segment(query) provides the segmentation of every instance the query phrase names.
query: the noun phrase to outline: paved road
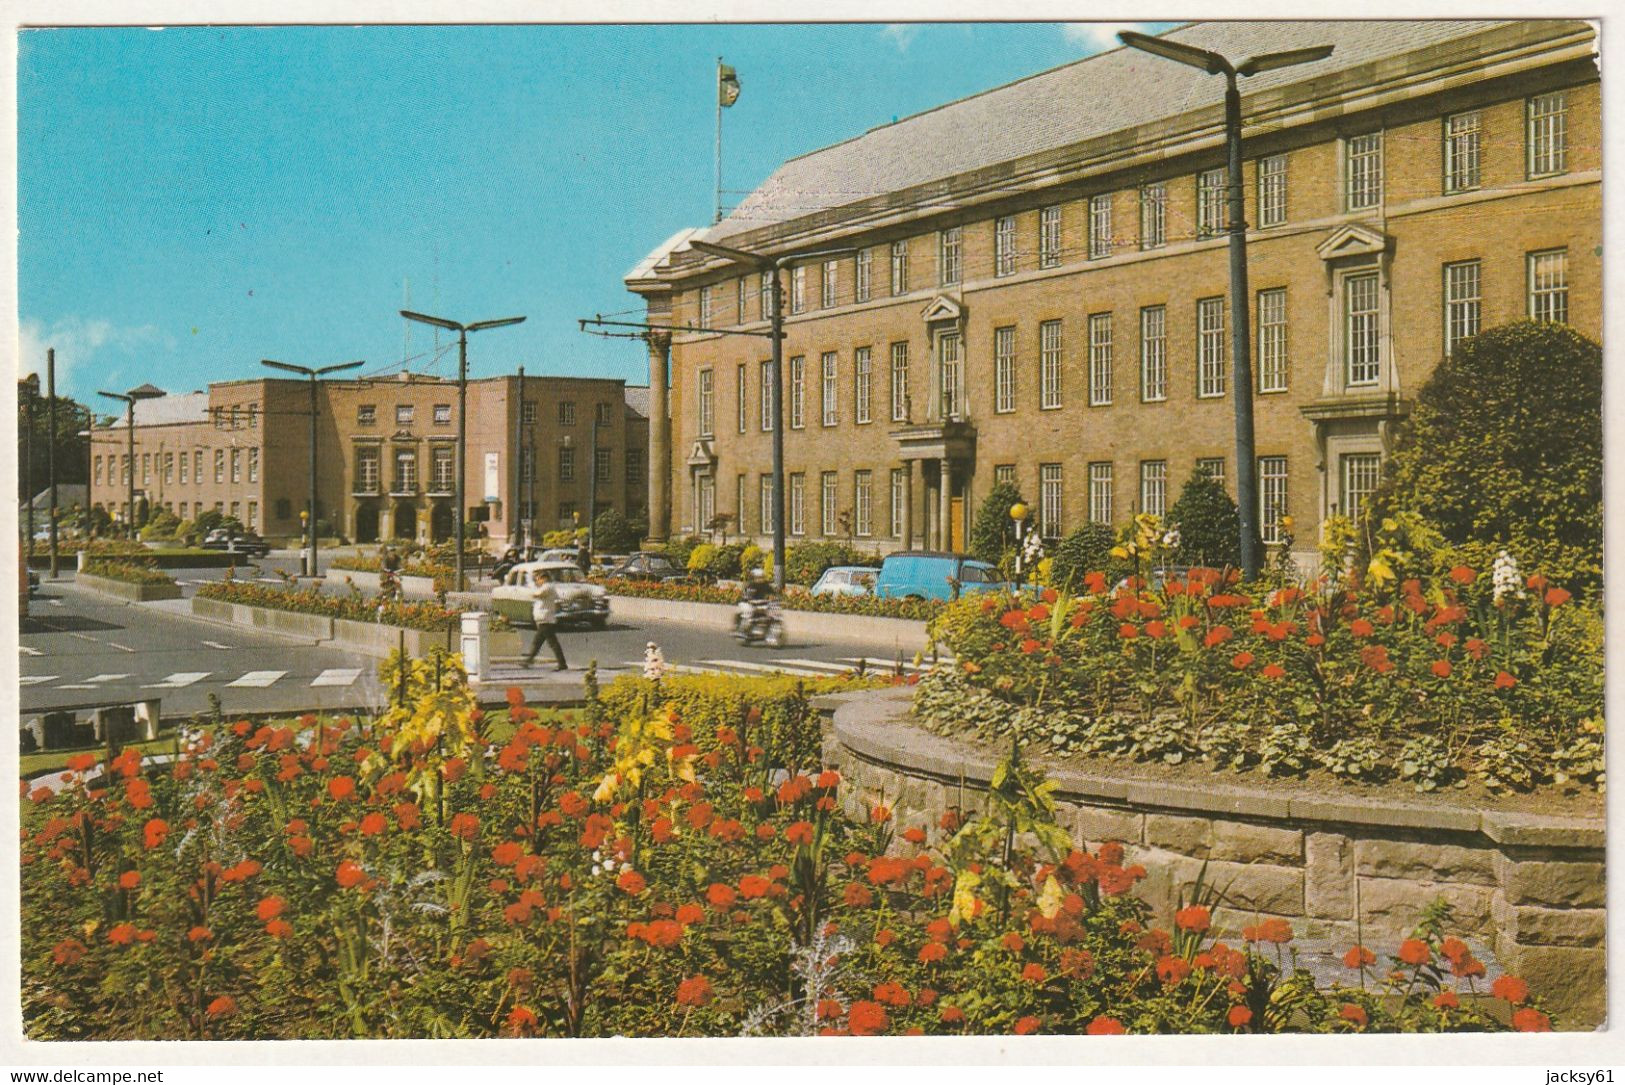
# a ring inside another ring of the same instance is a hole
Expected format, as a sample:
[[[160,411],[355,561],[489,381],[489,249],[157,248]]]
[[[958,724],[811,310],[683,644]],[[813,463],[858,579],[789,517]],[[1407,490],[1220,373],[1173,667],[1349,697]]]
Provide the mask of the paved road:
[[[65,704],[161,697],[165,717],[206,710],[211,693],[219,696],[224,712],[357,708],[379,704],[386,696],[377,679],[378,658],[268,633],[193,618],[188,600],[126,605],[76,587],[70,579],[44,585],[34,599],[20,639],[21,705],[24,715]],[[787,615],[793,643],[777,650],[741,646],[724,633],[672,622],[612,623],[605,631],[567,630],[560,635],[572,671],[556,672],[546,650],[534,670],[523,670],[516,659],[493,659],[492,684],[515,683],[543,693],[579,689],[582,668],[595,659],[605,680],[640,669],[646,643],[655,641],[679,672],[836,674],[857,666],[891,669],[898,653],[892,644],[812,643],[794,638],[794,614]],[[207,578],[206,571],[175,571],[182,584]]]

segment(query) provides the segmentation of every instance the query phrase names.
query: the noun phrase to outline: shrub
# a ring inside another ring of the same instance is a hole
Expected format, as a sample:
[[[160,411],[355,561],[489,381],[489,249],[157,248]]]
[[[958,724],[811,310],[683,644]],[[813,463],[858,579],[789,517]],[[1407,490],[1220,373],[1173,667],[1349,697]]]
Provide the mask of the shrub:
[[[705,576],[708,568],[718,549],[717,544],[707,543],[701,543],[690,551],[687,558],[686,568],[691,575]]]
[[[1454,559],[1485,569],[1500,549],[1578,591],[1600,584],[1603,531],[1602,504],[1602,348],[1564,325],[1522,321],[1485,332],[1456,346],[1419,391],[1413,414],[1399,430],[1383,483],[1369,506],[1374,523],[1404,511],[1416,511],[1437,527],[1446,543],[1461,549]]]
[[[845,543],[830,541],[826,542],[807,542],[787,550],[785,577],[787,582],[807,586],[812,586],[829,567],[842,565],[876,566],[878,559]]]
[[[1010,515],[1012,505],[1024,502],[1019,488],[1012,482],[999,482],[994,485],[979,507],[972,523],[969,550],[971,556],[992,564],[1000,564],[1016,544],[1015,524]]]
[[[1166,519],[1178,529],[1180,540],[1175,557],[1177,564],[1189,566],[1195,565],[1222,568],[1240,566],[1239,514],[1236,505],[1220,482],[1204,471],[1196,470],[1184,485]]]
[[[618,510],[611,508],[600,513],[594,521],[593,528],[593,543],[598,551],[611,554],[628,552],[635,549],[640,539],[625,516]]]
[[[162,585],[172,585],[176,582],[172,577],[150,564],[137,561],[121,561],[105,557],[87,561],[84,572],[90,575],[133,584]]]
[[[169,539],[175,537],[181,521],[175,514],[165,509],[156,510],[145,526],[140,530],[140,537],[145,540]]]
[[[896,823],[882,800],[822,770],[804,688],[737,679],[616,683],[584,716],[540,715],[510,689],[505,724],[481,715],[454,657],[399,667],[409,695],[380,719],[237,723],[187,738],[170,765],[145,767],[132,749],[98,770],[94,752],[71,759],[60,792],[33,790],[20,820],[22,1020],[30,1040],[421,1038],[784,1035],[1317,1032],[1506,1030],[1550,1029],[1540,997],[1518,976],[1499,976],[1484,1000],[1453,976],[1484,974],[1464,942],[1444,937],[1448,909],[1427,907],[1413,938],[1385,962],[1356,946],[1345,982],[1317,980],[1290,953],[1294,932],[1285,919],[1256,919],[1226,946],[1211,892],[1164,915],[1130,892],[1153,872],[1126,862],[1121,844],[1080,851],[1059,824],[1049,781],[1012,757],[999,766],[986,811],[936,825]]]
[[[197,597],[220,601],[361,622],[373,622],[430,632],[440,632],[457,626],[461,612],[428,602],[378,601],[364,597],[357,591],[345,595],[324,593],[315,587],[293,590],[227,579],[207,583],[198,588]]]
[[[734,543],[717,546],[706,562],[703,570],[704,574],[714,580],[739,578],[741,571],[741,560],[744,549],[743,544]]]
[[[1050,578],[1055,585],[1075,590],[1081,585],[1084,575],[1091,570],[1108,570],[1108,575],[1116,570],[1117,565],[1110,553],[1115,543],[1114,533],[1107,524],[1087,522],[1058,542],[1053,553]]]
[[[670,539],[666,544],[663,552],[677,567],[687,569],[692,552],[705,542],[701,537],[691,536]]]

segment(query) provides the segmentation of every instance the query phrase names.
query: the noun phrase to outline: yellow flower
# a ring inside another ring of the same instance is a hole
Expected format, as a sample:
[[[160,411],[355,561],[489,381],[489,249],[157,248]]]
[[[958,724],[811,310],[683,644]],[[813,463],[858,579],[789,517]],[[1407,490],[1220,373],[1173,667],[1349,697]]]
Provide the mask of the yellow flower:
[[[974,891],[981,881],[980,875],[968,870],[959,872],[956,879],[952,904],[948,918],[955,927],[962,921],[968,921],[974,917],[977,899]]]
[[[1061,911],[1064,895],[1062,888],[1053,874],[1046,879],[1037,902],[1038,911],[1046,919],[1054,919]]]

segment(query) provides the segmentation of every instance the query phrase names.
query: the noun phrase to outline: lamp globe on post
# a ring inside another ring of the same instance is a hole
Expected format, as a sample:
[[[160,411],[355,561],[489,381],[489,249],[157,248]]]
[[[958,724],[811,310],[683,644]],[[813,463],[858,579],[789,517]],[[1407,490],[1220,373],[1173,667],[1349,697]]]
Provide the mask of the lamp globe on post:
[[[1025,549],[1025,532],[1029,511],[1028,507],[1022,502],[1017,502],[1011,506],[1009,513],[1014,525],[1016,540],[1016,557],[1015,561],[1016,585],[1019,592],[1023,584]]]

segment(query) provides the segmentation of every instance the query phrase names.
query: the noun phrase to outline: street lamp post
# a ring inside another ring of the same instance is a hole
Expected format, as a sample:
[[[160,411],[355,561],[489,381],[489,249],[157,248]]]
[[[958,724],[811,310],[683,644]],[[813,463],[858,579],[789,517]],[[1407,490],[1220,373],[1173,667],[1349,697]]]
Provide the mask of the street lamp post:
[[[1217,53],[1161,38],[1124,30],[1117,35],[1122,44],[1226,78],[1225,129],[1227,156],[1228,235],[1231,288],[1232,364],[1237,465],[1237,500],[1240,525],[1240,548],[1243,577],[1248,580],[1257,579],[1262,565],[1250,350],[1251,341],[1246,254],[1246,229],[1242,174],[1240,94],[1237,79],[1272,70],[1321,60],[1333,54],[1333,46],[1320,46],[1255,56],[1236,66]]]
[[[1009,509],[1009,514],[1013,522],[1016,542],[1015,570],[1016,586],[1018,591],[1022,588],[1024,576],[1026,532],[1029,509],[1024,503],[1018,502]]]
[[[776,257],[767,256],[704,241],[690,241],[689,245],[700,252],[730,260],[754,269],[771,272],[772,278],[770,321],[773,434],[773,561],[775,590],[783,592],[785,577],[785,492],[783,390],[783,351],[784,329],[781,273],[784,268],[798,262],[853,253],[854,248],[840,248]]]
[[[261,361],[264,366],[306,376],[309,384],[309,477],[308,516],[304,518],[307,537],[306,576],[315,577],[318,571],[317,558],[318,545],[317,486],[318,435],[317,422],[318,415],[317,378],[330,373],[353,369],[363,365],[364,361],[355,361],[318,368],[312,368],[267,359]]]
[[[23,552],[31,557],[35,530],[33,480],[33,455],[34,403],[38,396],[39,380],[37,373],[32,373],[19,383],[25,414],[23,439],[24,451],[24,473],[25,483],[23,487],[25,501],[26,533]]]
[[[403,318],[458,332],[459,338],[457,464],[455,487],[457,507],[455,511],[455,535],[456,543],[455,580],[456,590],[464,591],[465,540],[467,508],[466,503],[466,469],[467,335],[472,332],[521,323],[525,320],[524,316],[495,319],[464,324],[447,319],[401,309],[400,314]]]
[[[134,537],[135,521],[135,451],[133,409],[137,397],[131,394],[115,393],[98,390],[98,394],[107,398],[124,402],[126,406],[127,452],[127,470],[126,474],[127,494],[126,529]]]

